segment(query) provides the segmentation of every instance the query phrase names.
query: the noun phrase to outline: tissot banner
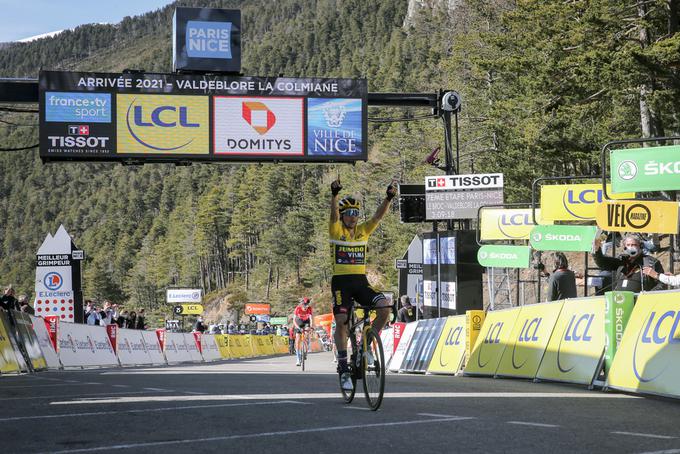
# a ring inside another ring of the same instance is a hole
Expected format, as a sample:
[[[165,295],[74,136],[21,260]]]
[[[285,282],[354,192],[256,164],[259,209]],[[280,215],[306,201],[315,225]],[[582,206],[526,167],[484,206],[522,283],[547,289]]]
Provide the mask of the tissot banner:
[[[241,77],[232,76],[147,73],[97,73],[42,71],[39,78],[40,156],[44,161],[61,160],[87,160],[140,162],[241,161],[351,162],[367,159],[367,81],[363,79],[325,78]]]

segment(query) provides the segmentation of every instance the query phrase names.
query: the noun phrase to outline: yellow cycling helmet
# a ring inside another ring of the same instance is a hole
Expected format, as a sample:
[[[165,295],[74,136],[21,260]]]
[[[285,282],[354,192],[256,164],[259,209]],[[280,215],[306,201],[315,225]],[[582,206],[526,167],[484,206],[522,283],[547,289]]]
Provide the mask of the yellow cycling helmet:
[[[339,211],[341,215],[347,210],[352,209],[361,210],[361,203],[357,200],[352,197],[346,197],[339,201]]]

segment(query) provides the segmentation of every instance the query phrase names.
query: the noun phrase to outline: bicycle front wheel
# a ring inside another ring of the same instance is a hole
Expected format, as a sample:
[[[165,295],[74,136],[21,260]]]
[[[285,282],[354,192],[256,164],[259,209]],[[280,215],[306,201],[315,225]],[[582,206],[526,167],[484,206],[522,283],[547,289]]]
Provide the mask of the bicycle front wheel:
[[[382,343],[380,337],[374,329],[370,328],[366,332],[363,340],[362,373],[364,391],[367,402],[372,411],[376,411],[380,406],[384,395],[385,377],[385,372],[384,353]]]
[[[351,355],[349,351],[348,352],[349,356],[348,361],[348,365],[350,369],[351,378],[352,382],[352,390],[346,390],[341,387],[341,392],[343,396],[344,401],[348,404],[352,402],[354,398],[356,390],[357,374],[355,360],[357,353],[357,343],[355,333],[351,330],[349,334],[350,344],[352,346],[352,350]]]
[[[305,371],[305,366],[307,354],[307,346],[306,341],[304,338],[301,343],[301,351],[302,349],[301,358],[301,367],[302,371]]]

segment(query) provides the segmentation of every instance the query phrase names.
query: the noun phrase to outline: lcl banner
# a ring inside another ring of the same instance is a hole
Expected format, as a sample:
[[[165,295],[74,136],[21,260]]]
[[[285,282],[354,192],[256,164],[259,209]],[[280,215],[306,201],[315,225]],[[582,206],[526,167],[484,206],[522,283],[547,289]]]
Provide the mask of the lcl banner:
[[[522,209],[507,209],[483,208],[480,212],[480,236],[481,240],[524,240],[528,239],[532,228],[536,225],[533,221],[532,209],[528,208]],[[541,209],[536,209],[536,219],[539,224],[545,224],[541,218]]]
[[[678,233],[678,203],[661,201],[606,201],[598,206],[596,219],[598,227],[608,231],[661,233],[674,234]]]
[[[631,191],[643,192],[649,191],[675,190],[680,189],[680,146],[676,145],[635,149],[615,150],[610,151],[610,172],[612,184],[612,192],[617,193]]]
[[[604,201],[602,184],[571,184],[569,185],[546,185],[541,187],[541,219],[540,224],[545,224],[549,221],[573,221],[594,220],[596,216],[596,211],[598,204]],[[611,195],[611,185],[607,184],[607,192],[611,199],[633,199],[635,195],[634,191]]]

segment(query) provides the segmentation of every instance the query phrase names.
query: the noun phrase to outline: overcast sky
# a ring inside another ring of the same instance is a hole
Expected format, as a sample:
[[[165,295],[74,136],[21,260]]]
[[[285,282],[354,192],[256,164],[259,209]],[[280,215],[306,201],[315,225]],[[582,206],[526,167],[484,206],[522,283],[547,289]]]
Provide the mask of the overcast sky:
[[[0,42],[15,41],[37,35],[70,28],[89,23],[118,23],[126,16],[134,16],[160,8],[172,2],[171,0],[0,0]]]

